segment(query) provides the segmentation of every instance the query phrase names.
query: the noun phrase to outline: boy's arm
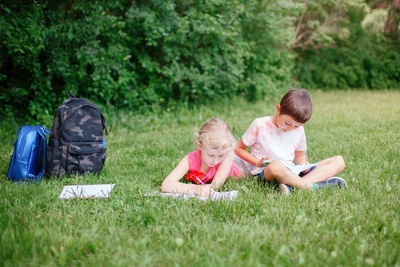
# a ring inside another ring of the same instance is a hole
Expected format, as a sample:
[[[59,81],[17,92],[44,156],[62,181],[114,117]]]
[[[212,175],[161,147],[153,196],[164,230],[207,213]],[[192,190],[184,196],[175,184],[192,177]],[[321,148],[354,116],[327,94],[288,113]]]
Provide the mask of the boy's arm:
[[[239,157],[253,165],[257,166],[258,167],[262,167],[265,165],[261,162],[264,160],[268,159],[269,158],[265,158],[259,159],[256,157],[252,155],[246,150],[247,148],[247,147],[243,142],[242,138],[241,138],[238,143],[235,152]]]
[[[295,151],[295,156],[294,160],[296,164],[301,165],[309,164],[309,162],[307,160],[306,151]]]
[[[168,193],[191,194],[195,194],[201,196],[208,196],[212,194],[213,190],[210,184],[206,185],[185,184],[178,181],[188,172],[189,168],[188,158],[186,155],[178,164],[175,169],[171,171],[171,172],[165,179],[162,184],[161,188],[160,188],[162,192]]]

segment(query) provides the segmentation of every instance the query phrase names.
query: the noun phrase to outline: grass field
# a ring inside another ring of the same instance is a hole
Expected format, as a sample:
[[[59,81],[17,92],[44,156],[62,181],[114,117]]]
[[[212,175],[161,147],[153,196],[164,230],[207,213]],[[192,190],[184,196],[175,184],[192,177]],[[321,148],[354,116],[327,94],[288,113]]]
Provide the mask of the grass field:
[[[259,266],[264,265],[291,266],[295,265],[318,266],[400,266],[400,91],[340,91],[324,92],[310,91],[314,104],[314,115],[305,126],[308,145],[308,157],[311,162],[339,154],[346,160],[346,168],[340,175],[348,181],[347,190],[296,191],[287,197],[269,187],[261,186],[251,177],[240,180],[229,180],[221,190],[239,190],[236,201],[207,201],[144,197],[143,194],[158,190],[164,178],[185,154],[194,148],[194,132],[210,117],[220,117],[230,124],[235,136],[239,138],[254,118],[272,114],[275,110],[275,100],[251,104],[239,99],[234,99],[228,103],[197,107],[192,109],[180,108],[157,114],[136,116],[126,113],[109,112],[106,117],[110,132],[107,141],[107,158],[105,168],[99,176],[69,177],[62,179],[42,179],[39,184],[14,185],[5,177],[19,125],[14,122],[0,122],[0,266],[241,266]],[[110,199],[58,200],[63,185],[70,184],[92,184],[97,183],[116,183]],[[43,124],[51,129],[51,119]]]

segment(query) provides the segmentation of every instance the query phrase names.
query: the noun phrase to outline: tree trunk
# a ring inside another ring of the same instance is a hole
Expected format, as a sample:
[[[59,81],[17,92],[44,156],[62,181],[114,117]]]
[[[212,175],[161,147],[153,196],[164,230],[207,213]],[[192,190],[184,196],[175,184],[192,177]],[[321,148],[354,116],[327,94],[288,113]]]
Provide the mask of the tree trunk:
[[[400,12],[400,0],[393,0],[391,4],[390,3],[390,7],[384,29],[384,34],[390,36],[397,36],[399,31],[398,30],[399,26]]]

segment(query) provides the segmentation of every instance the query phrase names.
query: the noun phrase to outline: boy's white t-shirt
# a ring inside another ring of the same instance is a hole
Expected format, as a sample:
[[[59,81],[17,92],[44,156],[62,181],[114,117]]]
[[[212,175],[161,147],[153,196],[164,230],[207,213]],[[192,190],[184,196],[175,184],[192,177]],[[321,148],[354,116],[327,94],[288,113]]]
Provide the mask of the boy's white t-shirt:
[[[242,140],[245,145],[251,147],[251,154],[259,159],[264,157],[284,159],[288,161],[293,161],[295,156],[295,151],[306,151],[307,147],[305,134],[303,125],[292,131],[285,132],[276,127],[272,120],[272,117],[268,116],[266,117],[258,118],[253,121],[242,137]],[[263,171],[264,167],[258,167],[251,164],[247,164],[247,167],[251,174],[255,175]]]

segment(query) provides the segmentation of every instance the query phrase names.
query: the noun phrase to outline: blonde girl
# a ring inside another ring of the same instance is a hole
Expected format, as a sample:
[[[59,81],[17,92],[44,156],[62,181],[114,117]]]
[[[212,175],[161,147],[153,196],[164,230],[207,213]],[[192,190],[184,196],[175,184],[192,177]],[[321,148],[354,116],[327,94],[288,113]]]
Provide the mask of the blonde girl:
[[[240,179],[241,173],[234,163],[235,156],[234,151],[236,145],[236,141],[228,125],[222,119],[214,118],[204,123],[197,135],[196,141],[198,148],[185,156],[164,180],[161,187],[161,192],[172,193],[194,194],[202,196],[208,196],[212,194],[214,190],[222,186],[228,177],[233,175]],[[185,183],[179,182],[184,176],[190,181],[195,183]]]

